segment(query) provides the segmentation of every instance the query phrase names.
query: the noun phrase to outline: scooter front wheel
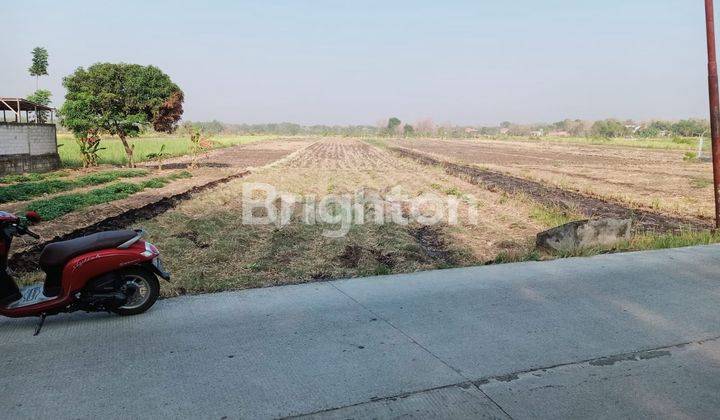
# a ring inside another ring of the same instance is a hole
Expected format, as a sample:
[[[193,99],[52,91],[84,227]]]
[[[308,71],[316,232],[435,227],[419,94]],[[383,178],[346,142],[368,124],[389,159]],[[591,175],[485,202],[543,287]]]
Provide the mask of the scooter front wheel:
[[[120,274],[120,287],[122,292],[133,292],[125,305],[112,309],[113,312],[123,316],[140,314],[152,307],[158,298],[160,293],[160,287],[159,282],[155,274],[140,268],[133,268],[124,270]]]

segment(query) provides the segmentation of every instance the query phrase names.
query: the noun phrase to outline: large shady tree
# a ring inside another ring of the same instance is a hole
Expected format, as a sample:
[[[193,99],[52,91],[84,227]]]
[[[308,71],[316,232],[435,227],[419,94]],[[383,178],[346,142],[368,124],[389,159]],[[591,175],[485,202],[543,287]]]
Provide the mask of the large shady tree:
[[[63,79],[63,84],[67,90],[64,103],[60,111],[62,124],[74,133],[78,139],[89,138],[99,138],[101,134],[117,135],[123,143],[129,167],[134,167],[133,147],[127,139],[139,136],[146,127],[151,126],[158,132],[174,132],[183,113],[183,92],[166,74],[157,67],[122,63],[97,63],[86,69],[80,67],[72,74]]]

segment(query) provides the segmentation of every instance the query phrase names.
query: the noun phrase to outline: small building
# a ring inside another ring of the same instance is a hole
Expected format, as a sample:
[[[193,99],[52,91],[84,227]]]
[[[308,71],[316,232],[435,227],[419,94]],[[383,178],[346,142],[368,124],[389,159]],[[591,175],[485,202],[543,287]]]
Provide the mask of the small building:
[[[60,165],[57,142],[56,127],[54,123],[55,109],[35,103],[22,98],[16,98],[0,97],[0,109],[2,113],[2,120],[0,120],[0,175],[6,174],[32,172],[44,172],[58,169]]]

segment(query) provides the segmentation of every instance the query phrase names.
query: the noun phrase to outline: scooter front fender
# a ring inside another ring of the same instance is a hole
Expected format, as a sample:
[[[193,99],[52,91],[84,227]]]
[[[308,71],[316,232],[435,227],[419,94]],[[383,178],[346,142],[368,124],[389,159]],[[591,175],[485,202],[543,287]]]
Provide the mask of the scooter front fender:
[[[144,264],[145,268],[154,273],[158,276],[167,281],[171,281],[171,274],[165,270],[163,265],[159,257],[157,257],[150,262]]]

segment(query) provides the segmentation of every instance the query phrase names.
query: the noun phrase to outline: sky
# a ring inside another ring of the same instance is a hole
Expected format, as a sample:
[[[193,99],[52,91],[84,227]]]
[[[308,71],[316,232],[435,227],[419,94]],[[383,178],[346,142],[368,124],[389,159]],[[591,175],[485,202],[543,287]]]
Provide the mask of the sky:
[[[707,64],[702,0],[558,0],[332,1],[328,0],[246,1],[142,1],[38,0],[6,2],[0,7],[3,31],[0,47],[0,96],[26,96],[35,90],[35,81],[27,74],[33,47],[42,45],[49,50],[50,75],[41,79],[40,86],[52,90],[56,107],[65,95],[61,79],[77,68],[99,62],[122,62],[157,65],[185,91],[185,120],[217,119],[229,123],[294,122],[304,124],[373,124],[392,115],[410,123],[427,117],[438,123],[493,125],[503,121],[531,123],[556,121],[567,118],[676,119],[707,115]]]

